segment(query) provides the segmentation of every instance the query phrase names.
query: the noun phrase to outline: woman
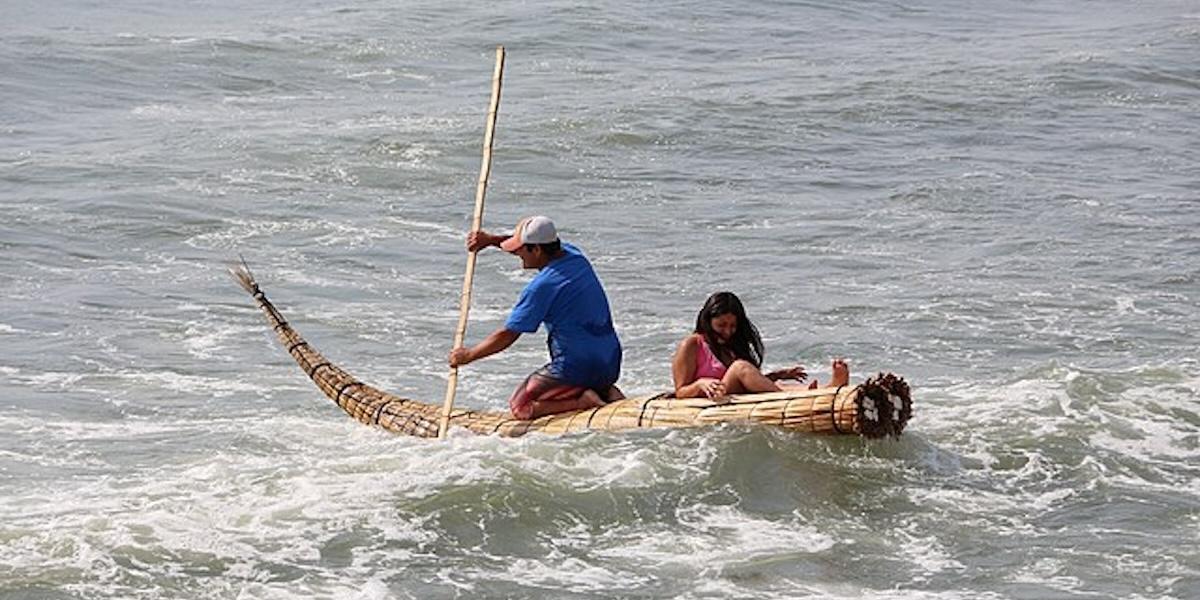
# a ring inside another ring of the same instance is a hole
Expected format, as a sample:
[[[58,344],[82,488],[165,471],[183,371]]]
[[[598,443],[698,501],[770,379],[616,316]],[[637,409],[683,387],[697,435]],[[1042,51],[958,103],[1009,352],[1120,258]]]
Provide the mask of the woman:
[[[717,398],[729,394],[771,392],[802,387],[798,385],[779,386],[776,381],[783,379],[805,380],[807,376],[803,367],[797,366],[764,374],[760,371],[764,349],[759,332],[747,317],[743,305],[732,292],[718,292],[709,297],[698,314],[694,332],[681,342],[672,360],[672,371],[676,398],[697,397]],[[832,364],[833,374],[830,387],[846,385],[849,379],[849,368],[843,360],[835,359]],[[808,389],[819,387],[817,381],[813,380]]]

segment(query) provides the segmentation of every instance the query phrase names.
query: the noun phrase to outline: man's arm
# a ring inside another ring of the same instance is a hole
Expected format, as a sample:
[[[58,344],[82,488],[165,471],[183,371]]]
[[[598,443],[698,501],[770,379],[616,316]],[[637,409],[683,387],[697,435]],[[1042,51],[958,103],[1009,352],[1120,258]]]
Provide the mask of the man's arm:
[[[478,344],[470,348],[460,347],[452,350],[449,356],[449,363],[451,367],[459,367],[502,351],[508,348],[519,338],[521,334],[502,327],[496,330]]]
[[[509,235],[494,235],[482,230],[469,232],[467,240],[467,250],[471,252],[477,251],[490,246],[498,246],[503,242],[508,239]]]

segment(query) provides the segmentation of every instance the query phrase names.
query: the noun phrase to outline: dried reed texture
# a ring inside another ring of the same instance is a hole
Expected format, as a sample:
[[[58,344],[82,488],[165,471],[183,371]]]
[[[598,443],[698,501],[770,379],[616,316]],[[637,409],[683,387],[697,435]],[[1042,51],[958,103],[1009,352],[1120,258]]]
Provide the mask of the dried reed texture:
[[[903,379],[889,373],[881,373],[855,386],[728,396],[717,401],[701,398],[678,399],[663,395],[625,399],[597,408],[545,416],[534,420],[517,420],[507,413],[454,410],[448,424],[477,433],[516,437],[532,432],[557,434],[591,430],[611,431],[655,427],[690,427],[724,422],[755,423],[808,432],[832,434],[857,434],[868,438],[899,437],[912,414],[910,388]],[[441,407],[389,394],[362,382],[332,363],[299,336],[260,289],[244,262],[230,267],[230,273],[257,302],[285,349],[325,395],[358,421],[399,433],[424,437],[437,437],[441,415]]]

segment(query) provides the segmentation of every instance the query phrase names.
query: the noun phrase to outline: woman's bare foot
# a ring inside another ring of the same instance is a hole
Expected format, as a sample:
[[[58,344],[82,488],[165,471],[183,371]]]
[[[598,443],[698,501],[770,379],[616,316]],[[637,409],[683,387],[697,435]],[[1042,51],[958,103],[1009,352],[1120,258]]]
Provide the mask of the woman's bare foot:
[[[845,360],[838,358],[833,360],[831,365],[832,371],[832,377],[828,387],[841,387],[849,384],[849,367]]]

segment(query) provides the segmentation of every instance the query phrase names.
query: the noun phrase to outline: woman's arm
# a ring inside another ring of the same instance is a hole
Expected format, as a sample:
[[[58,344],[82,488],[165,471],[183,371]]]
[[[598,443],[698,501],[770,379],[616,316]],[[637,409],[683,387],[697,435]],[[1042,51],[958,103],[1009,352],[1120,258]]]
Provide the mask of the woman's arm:
[[[680,344],[672,359],[672,372],[675,389],[675,397],[680,398],[687,398],[710,397],[723,394],[723,384],[718,380],[707,378],[696,379],[696,361],[699,341],[697,336],[693,334],[684,339]]]
[[[672,358],[672,373],[676,398],[696,397],[698,391],[693,384],[695,379],[697,346],[695,335],[690,335],[682,340]]]
[[[772,381],[777,381],[781,379],[792,379],[803,382],[807,377],[807,373],[802,365],[796,365],[789,368],[776,370],[766,374],[767,378]]]

